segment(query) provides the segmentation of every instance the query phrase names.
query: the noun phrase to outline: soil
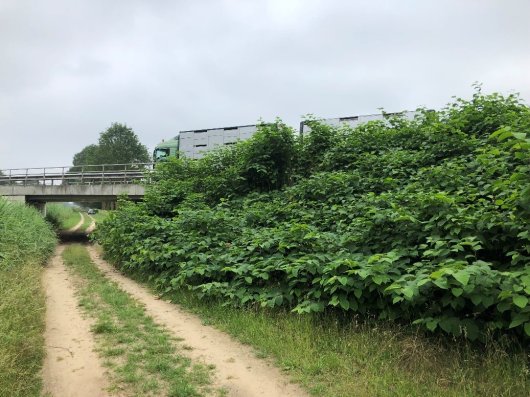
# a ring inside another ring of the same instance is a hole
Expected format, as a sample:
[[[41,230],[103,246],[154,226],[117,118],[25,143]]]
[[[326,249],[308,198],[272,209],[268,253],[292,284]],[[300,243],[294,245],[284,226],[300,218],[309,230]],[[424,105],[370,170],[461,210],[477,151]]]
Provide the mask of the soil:
[[[90,234],[91,233],[95,230],[96,226],[96,221],[92,216],[87,214],[87,216],[91,219],[91,223],[87,228],[85,232],[86,234]]]
[[[46,291],[46,320],[45,343],[47,353],[42,373],[44,382],[44,394],[59,397],[103,397],[109,395],[105,390],[108,386],[105,376],[105,371],[101,365],[97,355],[94,351],[94,343],[90,328],[90,322],[83,317],[77,303],[71,276],[67,271],[62,261],[61,254],[65,245],[60,245],[56,250],[55,254],[45,270],[43,278],[43,284]]]
[[[68,232],[74,232],[81,227],[84,223],[84,216],[80,211],[79,213],[80,217],[80,221],[74,226],[72,228],[68,229]]]
[[[95,248],[90,246],[88,250],[92,259],[108,278],[114,281],[123,289],[143,304],[148,314],[152,316],[156,322],[163,325],[178,338],[182,338],[182,342],[187,348],[182,352],[194,360],[215,366],[216,377],[214,386],[221,387],[227,390],[229,396],[238,397],[252,397],[256,396],[281,397],[308,396],[298,385],[290,383],[288,378],[282,374],[280,370],[268,362],[257,358],[255,353],[251,348],[236,341],[226,334],[212,327],[205,326],[198,317],[186,312],[174,304],[158,299],[149,291],[132,280],[122,275],[114,268],[101,259]]]

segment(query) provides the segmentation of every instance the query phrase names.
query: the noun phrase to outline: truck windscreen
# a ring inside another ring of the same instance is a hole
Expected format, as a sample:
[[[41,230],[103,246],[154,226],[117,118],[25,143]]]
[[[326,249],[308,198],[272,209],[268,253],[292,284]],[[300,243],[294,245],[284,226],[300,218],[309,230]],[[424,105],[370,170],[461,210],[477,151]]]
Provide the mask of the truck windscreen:
[[[166,157],[168,157],[170,153],[170,149],[168,148],[157,148],[156,150],[155,148],[154,154],[153,156],[155,161],[157,161]]]

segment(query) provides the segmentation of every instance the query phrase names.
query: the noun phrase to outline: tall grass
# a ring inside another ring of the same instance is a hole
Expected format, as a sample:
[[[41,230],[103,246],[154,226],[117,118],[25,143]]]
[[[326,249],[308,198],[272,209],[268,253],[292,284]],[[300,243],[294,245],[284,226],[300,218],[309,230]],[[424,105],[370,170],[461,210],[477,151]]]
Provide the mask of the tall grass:
[[[52,224],[56,229],[60,229],[67,230],[73,227],[80,221],[79,210],[78,208],[65,205],[61,203],[55,203],[51,204],[47,204],[46,209],[46,220]]]
[[[41,285],[42,264],[52,254],[56,241],[55,236],[50,226],[35,209],[20,204],[10,203],[0,197],[0,396],[39,396],[41,384],[39,374],[44,355],[43,339],[45,304],[44,295]]]
[[[204,322],[213,325],[255,348],[259,357],[270,357],[281,368],[295,380],[300,382],[313,396],[341,397],[398,396],[469,396],[530,396],[528,353],[525,347],[506,339],[490,340],[482,347],[461,340],[457,343],[437,337],[428,337],[410,328],[373,320],[356,320],[340,314],[316,314],[303,316],[285,311],[276,311],[259,308],[234,308],[212,299],[200,299],[190,291],[180,290],[164,295],[201,316]]]

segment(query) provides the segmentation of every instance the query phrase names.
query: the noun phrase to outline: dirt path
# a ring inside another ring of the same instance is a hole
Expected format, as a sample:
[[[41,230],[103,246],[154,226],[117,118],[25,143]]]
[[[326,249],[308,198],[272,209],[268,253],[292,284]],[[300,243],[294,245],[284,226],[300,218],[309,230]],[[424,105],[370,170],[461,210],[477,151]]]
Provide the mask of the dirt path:
[[[60,245],[57,249],[54,256],[48,265],[44,273],[43,282],[46,293],[46,321],[45,342],[47,353],[43,369],[44,394],[56,397],[102,397],[109,395],[104,391],[108,385],[104,376],[104,370],[94,350],[94,344],[90,329],[90,323],[82,317],[74,292],[71,278],[63,264],[61,256],[64,246]]]
[[[203,325],[199,318],[182,310],[176,305],[157,299],[146,289],[119,273],[112,267],[100,258],[96,250],[92,247],[88,247],[90,255],[95,264],[112,280],[118,283],[120,287],[144,304],[147,311],[157,322],[163,325],[177,336],[184,339],[182,343],[192,348],[186,351],[190,358],[215,365],[217,376],[216,386],[223,387],[229,391],[229,396],[238,397],[252,397],[256,396],[277,397],[283,397],[306,396],[299,386],[289,383],[288,379],[275,367],[263,360],[257,359],[252,349],[235,341],[226,334],[208,326]]]
[[[72,228],[68,229],[68,232],[74,232],[78,230],[84,223],[85,219],[84,220],[84,216],[80,211],[79,213],[80,217],[80,221],[74,226]]]
[[[88,234],[92,233],[95,230],[96,226],[96,221],[92,216],[87,214],[87,215],[92,221],[90,225],[87,228],[85,232]]]

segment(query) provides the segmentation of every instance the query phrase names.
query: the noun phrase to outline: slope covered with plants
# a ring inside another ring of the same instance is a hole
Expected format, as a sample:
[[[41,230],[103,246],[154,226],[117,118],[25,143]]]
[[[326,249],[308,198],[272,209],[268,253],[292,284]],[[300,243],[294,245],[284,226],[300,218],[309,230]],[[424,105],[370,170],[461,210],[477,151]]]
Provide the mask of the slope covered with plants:
[[[414,322],[431,331],[463,336],[471,339],[482,338],[485,333],[513,333],[521,337],[530,336],[530,110],[516,96],[484,95],[479,89],[470,100],[456,100],[440,111],[421,111],[413,122],[394,117],[353,128],[327,126],[315,120],[309,121],[311,133],[301,138],[280,122],[261,126],[253,139],[210,154],[200,160],[177,159],[158,165],[143,204],[124,203],[98,227],[97,238],[107,253],[123,270],[151,274],[163,290],[190,288],[202,296],[218,298],[230,305],[283,306],[300,313],[337,310],[407,323]]]
[[[39,396],[41,385],[40,372],[44,357],[44,327],[45,297],[41,285],[42,265],[51,254],[56,243],[56,238],[52,228],[35,209],[21,204],[10,203],[0,196],[0,370],[0,396]]]

